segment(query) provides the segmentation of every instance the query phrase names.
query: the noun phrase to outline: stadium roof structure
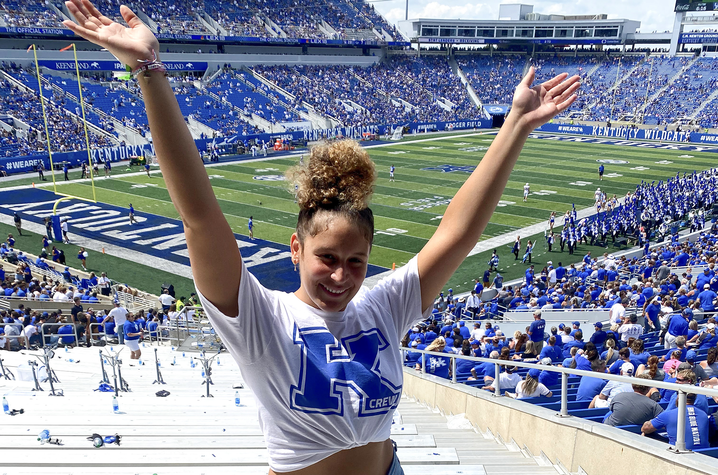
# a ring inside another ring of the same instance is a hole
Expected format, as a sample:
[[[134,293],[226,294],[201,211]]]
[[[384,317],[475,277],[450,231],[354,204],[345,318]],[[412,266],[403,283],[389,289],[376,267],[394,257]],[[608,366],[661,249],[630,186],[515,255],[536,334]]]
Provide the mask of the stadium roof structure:
[[[560,45],[625,45],[629,35],[634,35],[640,26],[640,21],[624,19],[608,19],[606,14],[580,15],[546,15],[533,12],[533,6],[522,4],[501,4],[498,20],[477,20],[415,19],[399,22],[401,28],[414,43],[465,44],[518,44],[529,45],[533,44]]]
[[[460,20],[413,19],[401,23],[403,31],[408,31],[411,41],[415,43],[464,44],[542,44],[565,45],[616,45],[627,44],[628,35],[634,35],[640,26],[640,22],[626,19],[570,20]]]

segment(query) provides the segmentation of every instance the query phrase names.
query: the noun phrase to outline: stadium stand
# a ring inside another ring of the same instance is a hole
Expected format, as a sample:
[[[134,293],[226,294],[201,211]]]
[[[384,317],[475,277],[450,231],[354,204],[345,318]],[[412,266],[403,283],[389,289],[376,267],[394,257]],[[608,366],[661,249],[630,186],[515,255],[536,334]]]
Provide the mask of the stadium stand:
[[[441,55],[410,56],[394,53],[371,67],[324,65],[305,66],[263,65],[234,69],[227,66],[205,78],[177,73],[172,74],[173,87],[182,93],[182,113],[206,126],[203,134],[230,137],[272,131],[293,130],[297,123],[310,121],[310,115],[335,125],[354,126],[476,119],[484,115],[459,77],[465,76],[482,105],[510,103],[515,85],[530,65],[536,65],[538,81],[544,79],[560,70],[581,75],[583,85],[577,101],[563,115],[564,119],[578,119],[602,122],[613,120],[636,120],[662,127],[697,123],[706,128],[717,124],[712,105],[716,100],[716,60],[712,58],[669,58],[665,56],[586,54],[578,56],[537,55],[534,59],[521,54],[496,55],[458,54],[451,58]],[[122,126],[142,137],[147,134],[147,122],[137,85],[83,72],[83,92],[88,122],[94,126],[91,138],[93,146],[119,144],[118,126]],[[42,81],[53,104],[53,117],[66,116],[64,120],[74,124],[81,115],[74,78],[55,71],[43,71]],[[10,79],[15,79],[25,86],[23,93],[37,90],[36,73],[5,64],[0,74],[5,74],[2,94],[8,96],[15,86]],[[9,139],[6,131],[1,153],[6,156],[29,154],[45,149],[37,140],[26,141],[22,132]],[[65,150],[77,150],[81,142],[60,144]],[[14,101],[7,101],[2,112],[9,113]]]
[[[321,0],[312,0],[299,6],[295,2],[283,0],[270,4],[255,0],[242,3],[211,0],[164,0],[156,3],[126,2],[136,11],[142,13],[141,18],[156,34],[220,34],[231,36],[268,38],[273,37],[301,38],[366,39],[377,41],[391,41],[400,37],[400,33],[374,10],[374,6],[360,0],[344,0],[337,2],[328,2]],[[38,0],[24,2],[10,1],[4,3],[0,12],[5,27],[41,27],[64,28],[61,22],[66,18],[61,4],[54,5]],[[94,3],[102,11],[115,20],[120,19],[119,4],[108,0],[99,0]]]
[[[5,134],[14,136],[12,140],[4,141],[0,154],[4,156],[23,156],[47,150],[47,142],[44,137],[45,128],[42,110],[35,106],[39,101],[39,94],[21,90],[4,79],[0,85],[0,94],[5,98],[0,105],[0,113],[19,122],[18,126]],[[81,111],[78,104],[73,105],[64,97],[45,90],[46,99],[50,99],[46,104],[46,111],[53,148],[57,151],[70,151],[86,149]],[[108,136],[95,133],[90,131],[91,144],[96,147],[111,146],[112,142]],[[16,73],[18,78],[33,91],[37,90],[37,81],[27,73]],[[87,120],[106,130],[108,126],[96,116],[92,115]]]
[[[513,91],[523,75],[527,59],[524,55],[505,55],[495,57],[487,55],[457,55],[456,59],[457,63],[466,76],[484,104],[510,104],[513,97]]]
[[[61,20],[54,11],[49,8],[43,0],[30,0],[16,1],[12,0],[4,2],[0,6],[0,13],[2,17],[3,26],[14,27],[56,28],[60,27],[64,28],[61,24]]]

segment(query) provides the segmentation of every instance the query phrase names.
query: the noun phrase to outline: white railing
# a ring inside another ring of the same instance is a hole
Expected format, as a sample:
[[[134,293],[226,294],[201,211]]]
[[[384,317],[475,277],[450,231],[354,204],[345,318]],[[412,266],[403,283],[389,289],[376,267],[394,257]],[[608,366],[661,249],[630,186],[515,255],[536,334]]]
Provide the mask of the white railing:
[[[684,385],[660,381],[639,379],[634,377],[621,376],[605,373],[579,370],[554,366],[533,364],[514,361],[472,357],[447,353],[431,352],[424,350],[400,348],[405,360],[407,352],[421,353],[421,374],[426,374],[426,366],[423,361],[427,355],[451,358],[452,383],[457,383],[456,372],[456,361],[460,359],[474,361],[478,363],[492,363],[495,367],[494,379],[497,383],[493,393],[497,397],[501,397],[501,390],[499,382],[501,366],[509,366],[522,368],[535,369],[561,373],[561,406],[559,414],[562,417],[568,417],[568,376],[583,376],[623,383],[634,384],[676,391],[678,395],[677,401],[678,417],[675,453],[686,453],[685,429],[686,425],[686,394],[700,394],[711,397],[718,397],[718,390],[689,385]]]

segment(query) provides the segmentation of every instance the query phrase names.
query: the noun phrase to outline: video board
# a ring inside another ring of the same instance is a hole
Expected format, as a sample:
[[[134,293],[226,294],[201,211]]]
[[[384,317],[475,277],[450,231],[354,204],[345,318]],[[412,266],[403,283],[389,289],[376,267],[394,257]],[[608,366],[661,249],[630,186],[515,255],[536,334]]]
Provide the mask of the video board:
[[[718,2],[703,0],[677,0],[675,7],[675,12],[689,12],[714,11],[718,11]]]

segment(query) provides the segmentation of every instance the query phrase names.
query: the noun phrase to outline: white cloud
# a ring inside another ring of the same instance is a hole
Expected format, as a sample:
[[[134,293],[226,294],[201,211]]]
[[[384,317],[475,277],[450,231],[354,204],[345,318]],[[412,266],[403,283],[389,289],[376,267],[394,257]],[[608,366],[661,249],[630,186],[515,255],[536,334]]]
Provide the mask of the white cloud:
[[[409,18],[473,19],[494,20],[498,19],[499,3],[525,3],[534,5],[534,12],[552,14],[580,15],[605,13],[611,18],[619,18],[641,21],[641,32],[662,31],[671,30],[673,26],[675,0],[616,0],[601,3],[594,0],[577,0],[555,1],[542,0],[506,1],[493,0],[481,3],[468,3],[464,0],[409,0]],[[392,24],[404,19],[406,0],[395,0],[393,1],[379,1],[373,4],[378,12],[384,15]]]

